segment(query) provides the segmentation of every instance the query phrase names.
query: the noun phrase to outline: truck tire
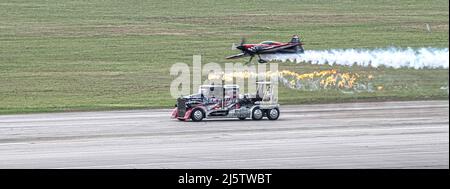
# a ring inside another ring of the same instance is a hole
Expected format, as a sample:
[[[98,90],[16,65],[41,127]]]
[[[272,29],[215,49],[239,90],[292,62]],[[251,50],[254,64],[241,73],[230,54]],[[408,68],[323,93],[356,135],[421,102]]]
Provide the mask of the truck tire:
[[[274,108],[267,111],[267,116],[269,120],[277,120],[279,118],[280,112],[278,108]]]
[[[204,114],[202,110],[197,108],[198,109],[194,109],[191,114],[191,117],[192,121],[197,122],[203,121],[201,120],[204,118]]]
[[[259,108],[254,108],[252,112],[252,120],[261,120],[263,118],[264,112]]]

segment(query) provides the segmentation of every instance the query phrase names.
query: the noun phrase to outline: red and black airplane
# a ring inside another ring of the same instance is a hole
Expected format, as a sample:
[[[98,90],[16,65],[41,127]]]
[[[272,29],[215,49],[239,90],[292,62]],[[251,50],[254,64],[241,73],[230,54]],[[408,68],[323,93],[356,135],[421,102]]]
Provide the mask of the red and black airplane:
[[[261,54],[287,54],[285,53],[292,54],[303,54],[304,52],[303,45],[298,35],[294,35],[290,42],[286,43],[271,41],[264,41],[258,44],[245,44],[245,39],[243,38],[239,46],[234,47],[233,44],[233,48],[241,50],[241,53],[227,57],[225,59],[233,59],[245,57],[250,56],[249,64],[255,55],[259,57],[258,63],[266,63],[266,60],[261,59]]]

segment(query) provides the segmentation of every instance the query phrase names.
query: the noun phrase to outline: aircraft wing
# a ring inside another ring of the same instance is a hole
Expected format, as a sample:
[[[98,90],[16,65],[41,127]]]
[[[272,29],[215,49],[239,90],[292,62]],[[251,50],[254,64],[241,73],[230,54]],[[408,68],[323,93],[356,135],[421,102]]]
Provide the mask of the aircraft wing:
[[[297,43],[293,43],[291,44],[283,45],[271,47],[266,48],[259,51],[259,53],[263,53],[274,52],[285,49],[293,47],[298,45]]]
[[[232,55],[225,58],[228,59],[234,59],[241,58],[247,56],[247,54],[245,53],[239,53],[241,54]]]

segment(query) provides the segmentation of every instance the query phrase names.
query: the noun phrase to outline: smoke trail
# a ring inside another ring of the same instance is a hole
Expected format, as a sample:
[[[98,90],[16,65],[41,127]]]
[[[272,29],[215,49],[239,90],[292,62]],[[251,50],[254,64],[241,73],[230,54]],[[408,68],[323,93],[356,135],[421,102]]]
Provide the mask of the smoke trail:
[[[313,64],[325,64],[350,66],[354,64],[365,67],[370,66],[374,67],[383,66],[397,68],[405,67],[418,69],[423,68],[449,68],[449,53],[448,48],[422,48],[418,49],[408,48],[404,49],[394,48],[388,48],[386,49],[375,49],[371,50],[367,49],[344,49],[322,50],[308,50],[303,54],[278,54],[261,56],[266,60],[275,61],[283,61],[281,62],[289,61],[298,63],[303,62],[309,62]]]

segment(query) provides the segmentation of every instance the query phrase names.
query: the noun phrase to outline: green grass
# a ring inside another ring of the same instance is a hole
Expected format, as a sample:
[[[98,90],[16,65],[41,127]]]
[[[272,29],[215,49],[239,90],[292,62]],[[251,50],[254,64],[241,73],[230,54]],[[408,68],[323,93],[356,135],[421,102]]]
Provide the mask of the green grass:
[[[410,47],[449,47],[449,5],[447,0],[425,1],[421,0],[377,1],[370,0],[352,1],[282,1],[256,0],[236,1],[206,0],[164,1],[160,0],[146,1],[131,1],[109,0],[98,1],[40,0],[7,0],[0,2],[0,114],[35,112],[75,111],[142,108],[171,107],[175,101],[170,97],[168,88],[173,77],[169,75],[170,66],[178,61],[191,64],[193,53],[202,55],[204,64],[209,62],[226,63],[225,56],[236,53],[230,49],[231,43],[239,41],[243,35],[253,42],[269,39],[287,42],[292,34],[300,33],[304,37],[307,49]],[[385,86],[383,90],[370,93],[344,94],[334,90],[307,92],[280,87],[280,103],[285,104],[393,100],[448,99],[448,92],[439,88],[448,85],[448,69],[426,69],[422,70],[404,69],[348,67],[334,67],[338,70],[369,73],[375,76],[374,83]],[[294,70],[301,73],[332,68],[328,66],[286,63],[280,65],[280,69]],[[426,23],[432,27],[432,33],[426,31]]]

